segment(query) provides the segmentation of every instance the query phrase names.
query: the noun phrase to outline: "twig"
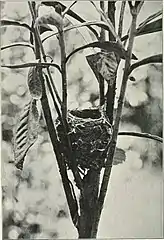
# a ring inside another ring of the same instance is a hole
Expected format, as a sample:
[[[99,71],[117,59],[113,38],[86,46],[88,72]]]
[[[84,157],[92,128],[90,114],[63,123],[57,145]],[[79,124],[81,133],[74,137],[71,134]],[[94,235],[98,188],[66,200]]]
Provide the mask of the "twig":
[[[133,136],[137,137],[150,139],[163,143],[163,139],[160,137],[159,136],[146,133],[131,132],[119,132],[118,135],[123,136]]]
[[[158,55],[151,56],[135,63],[131,65],[129,72],[129,74],[135,69],[141,66],[152,63],[161,63],[163,62],[163,58],[162,54],[156,54]]]
[[[7,20],[3,19],[5,20],[1,20],[1,27],[8,26],[15,26],[22,27],[26,28],[32,32],[33,32],[33,31],[29,25],[25,23],[18,22],[18,21],[11,20]]]
[[[122,34],[123,26],[124,15],[126,3],[126,1],[122,1],[121,6],[120,15],[119,20],[118,35],[121,39]]]
[[[8,48],[21,46],[24,47],[28,47],[34,50],[34,46],[33,45],[26,42],[16,42],[18,43],[14,43],[7,45],[1,47],[1,50],[4,50]]]
[[[103,105],[105,100],[104,95],[104,79],[101,75],[101,74],[98,73],[99,77],[99,90],[100,102],[100,106],[101,106]],[[100,40],[101,42],[105,41],[105,31],[102,27],[101,29],[100,36]],[[104,1],[100,1],[100,7],[104,13],[105,10],[105,5]],[[102,16],[101,19],[102,21]]]
[[[115,122],[114,124],[112,136],[108,152],[107,154],[108,158],[106,162],[106,166],[104,172],[103,179],[101,185],[99,197],[97,205],[97,212],[96,212],[93,226],[92,231],[92,238],[95,238],[97,234],[98,225],[100,218],[104,202],[111,173],[112,163],[115,151],[117,138],[118,134],[119,126],[120,121],[122,112],[124,98],[128,79],[128,74],[130,66],[132,53],[133,44],[136,31],[136,28],[137,14],[138,13],[134,14],[130,13],[132,14],[132,18],[131,29],[129,39],[128,50],[127,48],[128,57],[125,62],[125,67],[123,77],[120,94],[118,102],[118,106],[116,116]]]
[[[12,68],[10,69],[23,68],[32,67],[34,66],[46,68],[50,66],[57,68],[60,73],[61,73],[61,69],[60,68],[57,64],[53,63],[37,62],[39,63],[35,62],[30,62],[22,64],[8,65],[9,64],[5,65],[1,65],[1,67]]]
[[[113,26],[115,30],[115,8],[116,10],[115,5],[115,1],[108,1],[108,17],[113,25]],[[109,35],[109,40],[111,41],[115,41],[115,37],[116,38],[113,34],[112,35],[110,31],[108,35]],[[118,36],[119,38],[119,35]]]
[[[78,28],[90,26],[95,25],[99,27],[103,27],[104,29],[109,31],[109,26],[105,23],[103,21],[99,21],[96,20],[92,21],[88,21],[83,23],[70,26],[64,28],[63,31],[66,32],[70,30],[72,30],[76,28],[76,29]],[[58,34],[58,32],[54,32],[56,33],[53,33],[46,37],[42,39],[42,43],[43,42],[49,38],[53,36],[59,35]]]
[[[63,19],[65,15],[77,2],[78,1],[76,1],[74,1],[71,5],[66,8],[62,14]]]

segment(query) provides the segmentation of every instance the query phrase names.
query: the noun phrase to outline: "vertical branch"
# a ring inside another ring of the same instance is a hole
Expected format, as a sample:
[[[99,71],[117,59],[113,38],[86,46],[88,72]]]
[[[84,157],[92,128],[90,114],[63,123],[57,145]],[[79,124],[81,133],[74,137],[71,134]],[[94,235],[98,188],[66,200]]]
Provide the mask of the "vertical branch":
[[[79,219],[78,211],[78,207],[76,199],[69,180],[66,167],[65,162],[61,153],[59,150],[60,148],[58,139],[56,131],[54,125],[48,100],[45,87],[45,83],[43,75],[41,68],[39,71],[39,75],[42,83],[42,94],[41,103],[46,123],[51,141],[58,165],[60,174],[61,176],[64,189],[68,205],[73,223],[74,223],[75,227],[78,227],[78,217]],[[38,29],[35,29],[35,34],[34,36],[36,44],[35,43],[36,51],[40,53],[40,48],[42,48],[43,57],[44,56],[45,56],[43,47],[44,46],[40,45]],[[33,1],[32,3],[28,2],[30,10],[32,15],[33,21],[35,21],[35,4]],[[41,55],[35,56],[40,59],[41,62]]]
[[[67,119],[67,84],[66,67],[66,54],[65,49],[64,34],[63,30],[62,28],[59,32],[59,42],[61,54],[61,63],[62,79],[62,109],[63,119]]]
[[[103,105],[105,100],[104,95],[104,80],[102,76],[100,75],[102,74],[98,74],[99,76],[99,88],[100,102],[100,106],[101,106]],[[100,36],[100,42],[106,41],[105,40],[105,31],[102,27],[101,29]],[[104,13],[105,11],[105,5],[104,1],[100,1],[100,8],[101,8]],[[101,16],[101,20],[103,20],[102,18]]]
[[[126,1],[122,1],[121,6],[120,13],[119,22],[118,31],[118,35],[121,39],[123,29],[123,25],[124,15],[126,3]]]
[[[108,85],[108,87],[106,95],[106,103],[107,101],[106,113],[108,117],[111,124],[113,123],[113,113],[115,97],[116,81],[116,76],[114,82],[112,86]],[[115,2],[113,1],[109,1],[108,4],[108,17],[111,21],[114,27],[115,27]],[[115,41],[115,38],[111,32],[109,32],[109,41]]]
[[[116,11],[115,5],[115,1],[108,1],[108,17],[111,21],[114,27],[115,27],[115,9]],[[109,30],[109,40],[111,41],[115,41],[115,38],[111,32]]]
[[[133,14],[131,10],[132,18],[131,29],[130,31],[129,42],[127,51],[128,57],[125,62],[125,66],[122,83],[120,93],[118,104],[117,112],[116,114],[116,118],[113,130],[112,138],[110,143],[110,147],[108,151],[108,156],[101,186],[100,191],[99,197],[97,205],[97,210],[92,228],[92,237],[95,238],[97,234],[98,226],[103,206],[106,194],[111,172],[113,158],[115,150],[118,133],[119,125],[121,117],[123,105],[123,102],[125,94],[128,78],[128,74],[131,62],[132,51],[134,39],[136,32],[136,27],[137,13]]]

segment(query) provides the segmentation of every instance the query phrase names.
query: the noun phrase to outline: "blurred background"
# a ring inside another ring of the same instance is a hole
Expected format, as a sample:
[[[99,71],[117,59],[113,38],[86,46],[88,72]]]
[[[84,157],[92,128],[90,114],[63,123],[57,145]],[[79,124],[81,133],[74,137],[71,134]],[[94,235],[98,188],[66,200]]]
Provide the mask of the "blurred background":
[[[17,170],[9,161],[13,160],[13,130],[21,111],[30,98],[27,85],[27,79],[28,69],[19,69],[13,70],[1,67],[1,113],[2,135],[1,149],[2,169],[3,217],[3,237],[11,239],[28,238],[28,239],[77,238],[77,233],[70,219],[65,197],[55,159],[43,119],[40,127],[38,140],[28,152],[19,185],[18,184],[19,175]],[[163,238],[162,212],[163,208],[162,185],[162,144],[156,141],[132,137],[119,136],[117,146],[125,150],[126,154],[126,161],[113,167],[112,174],[98,232],[98,238]],[[121,131],[133,131],[150,133],[162,137],[162,64],[151,64],[136,69],[132,75],[137,81],[128,83],[125,102],[120,128]],[[74,55],[70,60],[67,67],[68,75],[68,103],[70,109],[79,108],[86,108],[98,105],[98,83],[92,71],[87,64],[85,56],[94,52],[91,48]],[[162,52],[162,32],[136,37],[133,52],[139,59]],[[1,18],[15,20],[32,24],[27,2],[1,2]],[[19,64],[34,61],[35,57],[31,49],[23,47],[14,47],[1,51],[1,64]],[[80,46],[95,40],[93,35],[84,28],[70,30],[65,34],[66,50],[67,54]],[[1,28],[1,46],[17,42],[29,42],[29,32],[24,28],[10,26]],[[87,1],[78,1],[72,9],[87,20],[98,20],[99,16],[91,4]],[[60,52],[57,37],[52,37],[44,42],[44,47],[48,55],[52,57],[55,63],[60,63]],[[138,24],[150,15],[162,9],[162,1],[145,1],[138,20]],[[57,88],[61,94],[61,79],[57,71],[53,67],[51,71]],[[125,11],[124,30],[124,35],[131,24],[128,6]],[[124,63],[122,60],[118,72],[116,101],[118,96]],[[120,8],[120,0],[116,4],[116,27],[118,20],[118,15]],[[39,10],[40,15],[51,10],[43,5]],[[68,18],[64,21],[66,26],[76,21]],[[43,39],[52,32],[47,32],[42,35]],[[68,6],[71,2],[65,0],[64,4]]]

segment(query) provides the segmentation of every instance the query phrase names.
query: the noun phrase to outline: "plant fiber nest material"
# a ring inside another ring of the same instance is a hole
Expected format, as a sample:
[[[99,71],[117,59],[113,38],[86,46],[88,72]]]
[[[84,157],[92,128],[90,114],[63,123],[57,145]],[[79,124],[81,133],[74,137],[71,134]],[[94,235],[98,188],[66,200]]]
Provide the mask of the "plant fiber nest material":
[[[69,111],[68,114],[69,135],[71,143],[73,154],[73,159],[77,160],[77,164],[82,170],[91,169],[100,169],[104,166],[104,162],[106,158],[106,155],[108,144],[111,138],[111,126],[107,118],[100,113],[99,109],[93,108],[95,109],[85,109],[80,111],[79,109]],[[61,145],[60,151],[63,153],[66,158],[68,151],[69,151],[64,130],[63,131],[63,126],[57,118],[57,128],[58,135]]]

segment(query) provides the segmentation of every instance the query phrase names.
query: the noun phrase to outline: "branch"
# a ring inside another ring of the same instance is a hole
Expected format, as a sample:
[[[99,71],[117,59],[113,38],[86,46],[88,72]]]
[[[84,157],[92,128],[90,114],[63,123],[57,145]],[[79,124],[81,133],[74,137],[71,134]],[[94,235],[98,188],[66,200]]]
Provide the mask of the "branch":
[[[64,32],[66,32],[70,30],[76,29],[81,27],[85,27],[95,25],[99,27],[104,28],[104,29],[109,31],[109,28],[107,24],[102,21],[98,21],[97,20],[93,21],[88,21],[84,23],[78,24],[71,26],[69,26],[63,29]],[[53,36],[58,35],[58,32],[54,32],[56,33],[51,34],[43,39],[42,42],[43,42],[49,38]]]
[[[51,113],[48,101],[45,87],[44,80],[41,70],[39,72],[42,84],[42,91],[43,91],[42,95],[41,102],[46,123],[50,137],[56,157],[56,158],[61,176],[64,189],[66,196],[67,201],[72,219],[73,223],[77,228],[77,222],[79,217],[78,212],[78,207],[77,202],[72,193],[72,191],[68,176],[66,167],[65,162],[61,153],[60,152],[60,147],[56,131],[51,114]],[[35,20],[34,10],[35,6],[32,5],[33,1],[32,3],[28,2],[31,13],[33,17],[33,20]],[[37,35],[38,33],[36,29],[35,32],[37,33],[35,36],[35,41],[37,42],[36,46],[38,54],[40,46],[38,42],[38,38]]]
[[[121,6],[120,15],[119,20],[118,35],[121,39],[122,34],[123,26],[124,15],[126,3],[126,1],[122,1]]]
[[[163,58],[162,54],[156,54],[158,55],[151,56],[135,63],[131,65],[129,72],[129,74],[135,69],[141,66],[152,63],[161,63],[163,62]]]
[[[10,69],[23,68],[32,67],[34,66],[46,68],[50,66],[52,66],[58,69],[58,70],[61,74],[61,70],[60,68],[57,64],[53,63],[37,62],[39,63],[35,62],[30,62],[28,63],[21,64],[9,65],[1,65],[1,67],[12,68]]]
[[[125,67],[123,77],[120,94],[118,102],[118,106],[117,110],[116,117],[113,129],[112,137],[110,143],[109,142],[109,147],[107,155],[108,157],[106,162],[106,166],[104,172],[103,179],[101,185],[99,197],[97,205],[97,209],[92,230],[92,238],[95,238],[97,234],[98,225],[103,207],[104,202],[107,191],[107,189],[111,173],[112,164],[115,151],[120,121],[122,112],[124,98],[128,79],[128,74],[130,67],[132,52],[133,44],[136,32],[136,24],[138,12],[137,14],[132,14],[131,12],[132,16],[132,20],[128,47],[127,51],[128,53],[128,57],[125,62]]]
[[[67,12],[78,2],[76,1],[75,1],[63,11],[62,15],[63,19],[66,13],[67,15]]]
[[[108,17],[113,25],[113,26],[115,30],[115,9],[116,11],[115,5],[115,1],[108,1]],[[115,37],[117,39],[113,34],[112,35],[110,31],[109,33],[109,41],[115,41]]]
[[[31,28],[28,24],[19,22],[18,21],[8,20],[4,20],[6,19],[2,20],[1,21],[1,27],[8,26],[15,26],[22,27],[26,28],[32,32],[33,32]]]
[[[14,43],[7,45],[1,47],[1,50],[4,50],[8,48],[21,46],[24,47],[28,47],[34,50],[34,46],[31,44],[24,42],[16,42],[18,43]]]
[[[144,138],[150,139],[163,143],[163,139],[160,137],[159,136],[146,133],[131,132],[119,132],[118,135],[123,136],[132,136]]]

